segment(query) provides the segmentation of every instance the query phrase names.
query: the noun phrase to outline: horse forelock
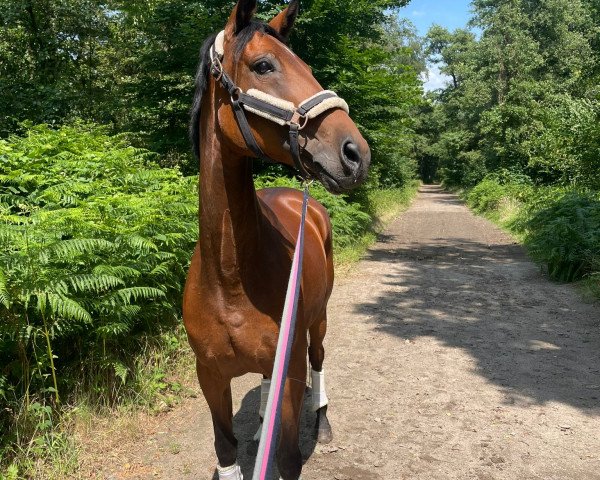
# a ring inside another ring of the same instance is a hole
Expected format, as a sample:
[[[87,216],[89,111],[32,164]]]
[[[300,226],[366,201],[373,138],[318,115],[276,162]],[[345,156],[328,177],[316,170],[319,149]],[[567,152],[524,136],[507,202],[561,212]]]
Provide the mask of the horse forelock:
[[[207,88],[209,82],[211,61],[210,56],[210,50],[215,41],[217,34],[212,34],[204,41],[200,50],[198,71],[197,71],[195,83],[195,92],[191,112],[191,120],[189,129],[191,141],[195,158],[198,160],[200,156],[200,125],[201,107],[203,96]],[[239,32],[236,36],[234,51],[234,60],[238,61],[246,46],[257,32],[265,33],[275,38],[285,44],[285,40],[275,29],[264,23],[256,21],[252,21],[249,25]]]
[[[239,59],[246,46],[257,32],[265,33],[275,38],[285,44],[286,41],[277,31],[267,24],[261,22],[253,21],[236,35],[236,42],[234,52],[236,61]]]

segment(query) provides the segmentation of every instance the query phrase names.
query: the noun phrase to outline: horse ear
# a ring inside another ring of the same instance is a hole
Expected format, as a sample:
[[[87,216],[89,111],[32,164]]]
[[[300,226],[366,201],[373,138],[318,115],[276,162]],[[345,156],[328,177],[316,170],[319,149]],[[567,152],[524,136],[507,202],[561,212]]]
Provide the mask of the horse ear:
[[[231,14],[225,28],[226,36],[230,38],[238,34],[244,28],[249,25],[255,13],[257,6],[257,0],[238,0],[238,1]]]
[[[283,38],[288,39],[299,11],[299,0],[292,0],[286,9],[285,9],[269,22],[269,25],[278,32]]]

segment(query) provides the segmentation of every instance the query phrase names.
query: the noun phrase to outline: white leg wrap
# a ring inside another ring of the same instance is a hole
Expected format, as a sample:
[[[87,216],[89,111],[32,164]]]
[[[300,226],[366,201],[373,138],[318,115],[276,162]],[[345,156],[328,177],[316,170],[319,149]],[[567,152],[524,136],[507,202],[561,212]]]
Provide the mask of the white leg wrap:
[[[262,422],[261,422],[258,429],[253,438],[254,441],[259,442],[262,434]]]
[[[270,389],[271,381],[270,379],[263,379],[261,383],[261,402],[259,410],[259,416],[263,419],[265,415],[268,401],[269,389]],[[259,442],[262,431],[262,423],[261,423],[256,434],[255,433],[254,440]]]
[[[261,402],[259,412],[260,418],[264,418],[266,410],[271,382],[271,379],[263,379],[261,383]]]
[[[225,467],[225,468],[218,466],[217,467],[218,472],[219,480],[243,480],[243,477],[240,466],[236,463],[229,467]]]
[[[324,370],[317,372],[311,369],[312,402],[312,410],[316,412],[316,411],[325,406],[328,405],[328,400],[325,387],[325,374]]]

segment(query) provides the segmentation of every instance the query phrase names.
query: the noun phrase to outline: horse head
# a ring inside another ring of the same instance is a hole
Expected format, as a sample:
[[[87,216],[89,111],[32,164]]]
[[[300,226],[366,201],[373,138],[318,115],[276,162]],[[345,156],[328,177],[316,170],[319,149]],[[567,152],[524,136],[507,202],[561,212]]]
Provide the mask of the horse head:
[[[299,9],[298,0],[292,0],[288,7],[266,24],[253,20],[257,2],[253,0],[239,0],[232,12],[224,30],[215,40],[211,56],[213,63],[211,69],[213,75],[225,88],[217,88],[218,127],[223,138],[246,157],[266,156],[273,161],[297,167],[304,176],[317,179],[331,192],[340,193],[356,187],[366,178],[371,156],[369,146],[348,114],[348,105],[333,92],[325,91],[314,77],[311,68],[288,48],[287,41]]]

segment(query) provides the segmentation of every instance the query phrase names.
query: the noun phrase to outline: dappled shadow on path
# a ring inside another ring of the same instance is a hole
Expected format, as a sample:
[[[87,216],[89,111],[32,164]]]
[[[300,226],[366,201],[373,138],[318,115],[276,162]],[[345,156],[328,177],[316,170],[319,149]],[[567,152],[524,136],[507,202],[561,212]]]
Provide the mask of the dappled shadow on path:
[[[550,282],[530,263],[521,247],[504,240],[484,241],[476,235],[471,238],[469,221],[481,225],[483,220],[474,217],[463,208],[462,214],[451,207],[451,211],[443,213],[448,231],[441,236],[429,222],[435,223],[434,214],[425,208],[407,213],[400,225],[394,228],[366,255],[367,268],[377,269],[379,262],[393,265],[383,282],[383,292],[371,301],[357,305],[356,312],[368,316],[378,330],[405,339],[434,337],[448,346],[468,352],[476,362],[477,372],[503,392],[507,403],[542,404],[553,401],[567,404],[593,415],[600,415],[600,312],[592,306],[582,303],[571,287]],[[433,202],[440,205],[460,206],[456,197],[428,187],[424,194],[434,194]],[[414,221],[424,225],[425,238],[417,239],[406,231],[415,228]]]

